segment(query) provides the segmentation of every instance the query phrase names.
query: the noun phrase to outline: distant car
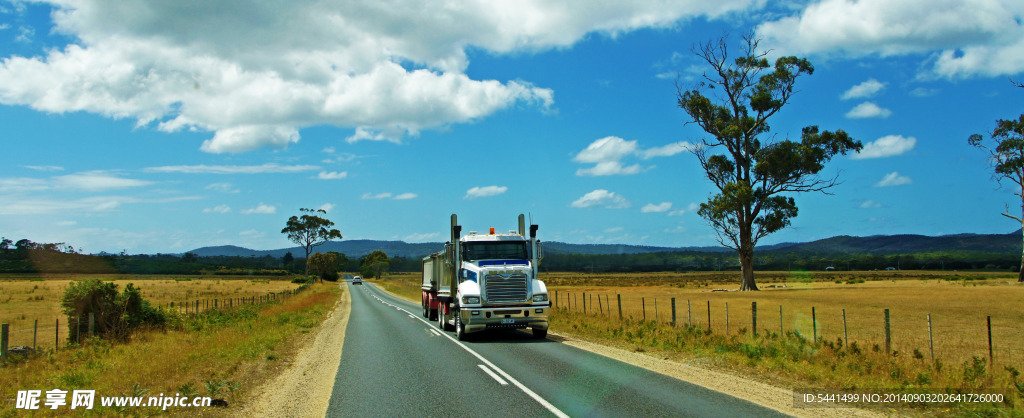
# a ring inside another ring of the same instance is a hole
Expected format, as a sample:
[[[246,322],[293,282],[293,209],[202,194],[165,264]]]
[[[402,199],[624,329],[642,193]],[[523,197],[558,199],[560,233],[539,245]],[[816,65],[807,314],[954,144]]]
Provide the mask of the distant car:
[[[360,276],[354,276],[352,280],[352,284],[354,285],[358,284],[360,285],[362,284],[362,280]]]

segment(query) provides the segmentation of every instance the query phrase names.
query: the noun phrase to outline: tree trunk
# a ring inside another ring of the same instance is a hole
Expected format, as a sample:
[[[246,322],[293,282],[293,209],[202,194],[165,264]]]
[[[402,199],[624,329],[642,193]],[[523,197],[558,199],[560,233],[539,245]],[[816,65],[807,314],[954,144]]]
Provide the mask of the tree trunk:
[[[742,280],[741,291],[754,291],[759,290],[754,277],[753,260],[753,251],[752,247],[747,249],[742,249],[738,251],[742,270]]]

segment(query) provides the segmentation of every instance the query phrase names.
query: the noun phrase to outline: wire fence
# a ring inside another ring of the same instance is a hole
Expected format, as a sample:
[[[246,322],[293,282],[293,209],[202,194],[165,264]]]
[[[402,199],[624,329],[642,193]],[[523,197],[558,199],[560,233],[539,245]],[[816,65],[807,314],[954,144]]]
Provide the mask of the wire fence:
[[[14,327],[6,323],[0,325],[0,355],[6,355],[9,349],[16,347],[29,347],[34,350],[59,349],[73,342],[78,343],[93,335],[95,327],[94,318],[91,322],[88,314],[75,318],[69,318],[65,316],[54,318],[19,321],[22,326]],[[296,289],[251,296],[227,298],[199,299],[162,304],[157,307],[167,312],[175,312],[182,315],[194,316],[213,309],[229,309],[249,305],[257,306],[287,298],[296,294],[305,287]],[[79,329],[78,333],[71,332],[73,327]],[[73,334],[77,341],[72,341]]]
[[[658,298],[638,297],[608,292],[567,292],[555,291],[553,301],[554,309],[607,317],[612,320],[640,320],[680,327],[693,326],[723,335],[787,333],[794,332],[816,343],[827,341],[844,345],[855,343],[862,348],[888,352],[898,356],[912,356],[924,359],[961,362],[976,357],[988,359],[991,365],[1024,365],[1024,328],[1017,319],[988,316],[979,311],[973,315],[960,316],[907,313],[897,309],[856,307],[844,308],[786,305],[772,302],[733,302],[709,299]]]

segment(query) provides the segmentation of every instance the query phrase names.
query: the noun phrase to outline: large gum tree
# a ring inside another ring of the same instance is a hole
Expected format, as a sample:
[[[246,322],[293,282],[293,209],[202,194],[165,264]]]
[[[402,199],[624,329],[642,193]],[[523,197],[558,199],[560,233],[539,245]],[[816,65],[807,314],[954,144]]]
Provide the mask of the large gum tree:
[[[837,177],[822,178],[818,174],[835,155],[862,149],[862,144],[841,131],[820,131],[816,125],[802,128],[800,141],[780,140],[770,134],[768,120],[783,108],[793,96],[795,82],[799,76],[812,74],[814,69],[808,60],[791,56],[777,58],[773,67],[751,33],[743,37],[738,57],[731,58],[726,36],[694,47],[693,52],[711,67],[703,76],[703,80],[688,90],[677,84],[678,105],[692,119],[686,123],[696,124],[707,134],[693,150],[708,178],[719,192],[700,205],[698,214],[714,228],[722,245],[737,251],[742,270],[742,290],[758,290],[753,271],[754,249],[760,239],[788,226],[798,210],[793,198],[787,194],[803,192],[825,192],[837,184]]]
[[[1020,198],[1021,210],[1014,214],[1007,205],[1002,215],[1015,221],[1024,228],[1024,215],[1018,215],[1024,212],[1024,191],[1020,188],[1024,187],[1024,113],[1017,119],[997,120],[996,127],[991,134],[991,140],[987,142],[981,134],[974,134],[969,137],[969,144],[990,153],[990,163],[994,171],[993,175],[997,181],[1008,180],[1015,185],[1015,194]],[[1018,277],[1018,282],[1024,282],[1024,251],[1022,251],[1022,262]]]

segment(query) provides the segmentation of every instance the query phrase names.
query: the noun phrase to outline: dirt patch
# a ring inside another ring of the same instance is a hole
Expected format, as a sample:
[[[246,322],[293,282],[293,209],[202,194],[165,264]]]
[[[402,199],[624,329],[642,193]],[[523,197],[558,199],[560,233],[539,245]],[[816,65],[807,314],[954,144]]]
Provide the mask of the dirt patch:
[[[351,297],[347,289],[343,289],[343,294],[334,309],[324,321],[315,334],[310,334],[296,356],[279,375],[255,390],[252,395],[253,401],[247,404],[233,416],[241,417],[264,416],[287,417],[322,417],[326,414],[340,362],[347,324],[351,309]]]

